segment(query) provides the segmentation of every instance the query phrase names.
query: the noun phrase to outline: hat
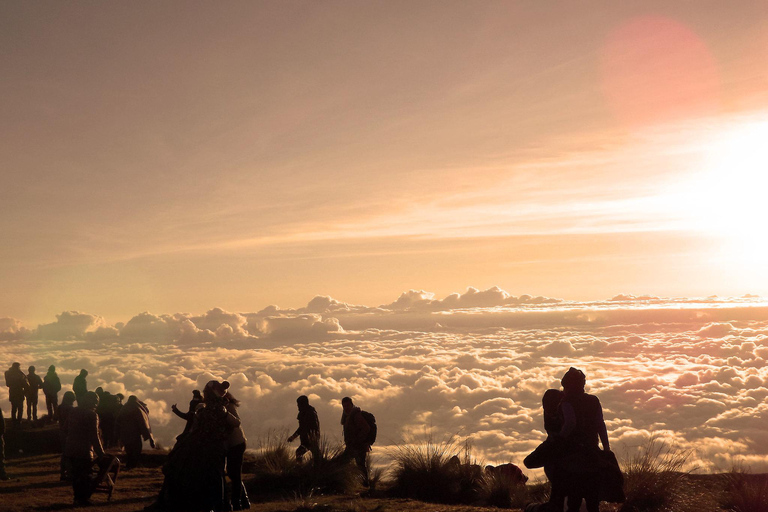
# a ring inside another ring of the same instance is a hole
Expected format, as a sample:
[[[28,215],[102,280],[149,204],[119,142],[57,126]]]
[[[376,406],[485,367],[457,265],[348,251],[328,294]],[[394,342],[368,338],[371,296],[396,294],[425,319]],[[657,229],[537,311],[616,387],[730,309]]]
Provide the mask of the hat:
[[[222,397],[226,394],[227,390],[230,386],[230,383],[227,381],[220,382],[215,380],[211,380],[205,385],[204,392],[209,391],[220,397]]]

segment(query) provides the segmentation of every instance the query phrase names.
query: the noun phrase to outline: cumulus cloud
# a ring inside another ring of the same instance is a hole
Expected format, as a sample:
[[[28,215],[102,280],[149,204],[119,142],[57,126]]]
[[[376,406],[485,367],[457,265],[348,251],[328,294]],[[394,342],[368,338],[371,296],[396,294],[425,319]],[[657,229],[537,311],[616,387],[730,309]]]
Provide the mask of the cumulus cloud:
[[[239,400],[247,435],[254,440],[271,428],[295,429],[295,397],[306,393],[318,410],[325,433],[338,438],[339,398],[348,395],[376,415],[380,425],[378,453],[407,434],[432,428],[437,436],[460,432],[473,438],[475,447],[488,462],[520,461],[543,437],[540,396],[549,387],[558,387],[560,377],[572,365],[586,370],[589,390],[600,396],[615,451],[630,451],[653,435],[694,453],[702,466],[726,464],[726,459],[744,456],[757,471],[768,470],[768,439],[763,426],[768,416],[768,309],[755,298],[724,299],[618,300],[586,303],[538,301],[533,297],[518,296],[516,305],[504,290],[490,288],[439,298],[425,291],[408,292],[392,303],[378,307],[352,305],[320,295],[303,308],[288,311],[273,307],[254,313],[234,313],[215,308],[201,315],[141,313],[122,325],[108,326],[98,316],[67,312],[34,333],[13,319],[0,320],[0,332],[22,338],[20,342],[0,343],[0,358],[43,367],[56,363],[67,391],[80,368],[88,368],[90,386],[135,395],[150,404],[155,434],[167,445],[184,425],[169,414],[170,403],[187,404],[193,388],[201,389],[209,379],[228,379]],[[7,388],[1,387],[0,404],[7,409]]]
[[[293,338],[298,340],[311,339],[318,337],[323,337],[331,333],[340,333],[344,331],[336,318],[324,318],[318,314],[302,314],[295,316],[286,316],[266,317],[261,321],[260,331],[271,338]]]
[[[25,328],[20,320],[8,317],[0,318],[0,341],[5,341],[20,340],[28,336],[29,332],[27,328]]]
[[[102,317],[75,311],[66,311],[56,316],[57,321],[47,324],[42,324],[38,326],[33,336],[43,340],[84,339],[86,335],[91,333],[102,327],[107,327],[106,323]]]

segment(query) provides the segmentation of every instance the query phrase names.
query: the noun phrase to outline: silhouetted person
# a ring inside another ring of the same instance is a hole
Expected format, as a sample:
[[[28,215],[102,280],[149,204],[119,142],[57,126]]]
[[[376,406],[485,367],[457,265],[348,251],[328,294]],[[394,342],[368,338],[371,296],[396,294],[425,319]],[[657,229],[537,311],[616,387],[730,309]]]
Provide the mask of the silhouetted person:
[[[75,377],[72,388],[74,393],[76,397],[76,401],[80,404],[80,400],[87,392],[87,383],[86,378],[88,374],[88,371],[82,368],[79,375]]]
[[[225,396],[230,383],[214,381],[207,382],[203,392],[204,402],[197,406],[193,425],[187,436],[181,437],[169,454],[168,459],[163,468],[164,478],[163,485],[157,500],[150,508],[157,510],[172,510],[199,511],[220,510],[224,504],[224,472],[227,447],[226,442],[232,429],[240,425],[240,420],[227,410],[228,401]]]
[[[42,387],[45,397],[49,421],[52,421],[58,417],[58,393],[61,389],[61,383],[56,371],[55,365],[51,365],[43,379]]]
[[[250,502],[242,480],[242,467],[243,459],[246,448],[246,438],[241,423],[230,429],[229,435],[226,443],[227,447],[226,458],[226,473],[229,477],[231,482],[231,502],[232,510],[237,511],[250,508]],[[226,400],[226,409],[230,415],[234,416],[239,420],[238,408],[241,404],[229,391],[223,396]]]
[[[94,458],[103,456],[104,452],[99,433],[98,417],[95,410],[98,405],[98,397],[95,392],[85,392],[78,402],[78,407],[73,408],[64,427],[66,434],[65,454],[69,460],[73,485],[74,501],[75,506],[84,506],[91,505],[89,499],[93,491],[91,474]]]
[[[562,512],[567,490],[567,477],[562,466],[562,460],[564,453],[565,441],[559,437],[563,425],[563,421],[560,410],[560,403],[564,396],[563,391],[556,389],[549,389],[543,394],[542,403],[545,430],[548,435],[547,439],[542,443],[529,455],[525,458],[524,463],[530,469],[543,467],[551,486],[550,497],[547,503],[540,504],[536,507],[531,507],[531,512],[545,512],[550,510]]]
[[[299,425],[296,431],[288,438],[288,442],[292,442],[298,437],[300,440],[300,445],[295,452],[297,461],[301,462],[304,456],[308,451],[315,456],[317,452],[318,443],[320,436],[320,428],[318,416],[314,407],[310,405],[307,396],[302,395],[297,398],[298,415],[297,418]]]
[[[6,384],[9,389],[9,399],[11,403],[11,418],[14,425],[20,426],[23,418],[23,409],[25,397],[28,385],[26,376],[20,368],[20,363],[14,362],[10,368],[5,373]]]
[[[5,420],[3,414],[2,409],[0,409],[0,480],[9,480],[5,467],[5,454],[4,450],[5,446],[4,440],[5,428]]]
[[[119,441],[122,443],[126,453],[126,469],[131,469],[136,466],[143,448],[143,440],[149,441],[151,447],[155,448],[155,442],[151,432],[148,407],[134,395],[131,395],[121,409],[117,416],[115,423]]]
[[[38,418],[37,411],[39,395],[39,390],[42,388],[43,382],[39,375],[35,374],[35,366],[29,366],[27,378],[28,385],[26,394],[27,404],[27,419],[30,421],[36,421]]]
[[[609,442],[601,405],[598,397],[585,393],[586,377],[582,371],[571,367],[561,380],[564,391],[564,396],[560,406],[563,423],[559,436],[564,439],[566,454],[563,458],[563,467],[567,476],[568,512],[576,512],[581,508],[582,498],[586,503],[588,512],[599,512],[599,475],[600,457],[598,439],[602,444],[604,450],[609,451]]]
[[[190,401],[188,411],[185,413],[179,410],[176,404],[171,405],[172,412],[187,422],[182,433],[176,437],[177,441],[188,433],[192,426],[194,418],[195,411],[198,405],[202,403],[203,399],[199,390],[193,390],[193,397]]]
[[[68,391],[63,394],[62,402],[58,409],[58,413],[62,454],[60,464],[60,479],[63,481],[70,477],[69,462],[65,454],[66,450],[66,444],[67,432],[65,428],[68,419],[71,413],[74,408],[74,404],[76,399],[75,395],[72,391]]]
[[[360,408],[355,405],[350,397],[343,397],[342,402],[343,412],[341,420],[345,445],[345,450],[342,457],[347,458],[354,458],[355,461],[362,474],[364,486],[368,486],[369,482],[367,467],[367,458],[368,454],[371,450],[371,446],[369,438],[371,431],[371,427],[364,417]]]

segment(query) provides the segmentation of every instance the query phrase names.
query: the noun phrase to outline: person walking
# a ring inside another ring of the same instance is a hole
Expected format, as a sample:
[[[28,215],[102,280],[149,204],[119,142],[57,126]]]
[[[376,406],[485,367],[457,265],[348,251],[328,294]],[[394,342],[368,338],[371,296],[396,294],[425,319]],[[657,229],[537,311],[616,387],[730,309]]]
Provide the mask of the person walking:
[[[155,442],[151,432],[148,407],[134,395],[131,395],[124,406],[120,410],[116,417],[115,424],[118,439],[123,446],[126,454],[125,459],[126,464],[125,469],[128,470],[134,468],[138,463],[143,447],[143,441],[147,440],[152,448],[155,448]]]
[[[308,452],[312,453],[314,458],[317,452],[318,444],[320,437],[320,428],[318,415],[314,407],[309,404],[308,396],[302,395],[297,398],[298,415],[297,418],[299,425],[297,429],[287,440],[289,443],[294,441],[298,437],[301,443],[295,452],[296,459],[299,463],[303,460],[303,456]]]
[[[341,457],[348,459],[354,459],[362,475],[363,485],[367,487],[369,484],[369,478],[367,464],[368,453],[371,451],[371,440],[372,428],[360,407],[355,406],[350,397],[344,397],[342,400],[343,411],[341,419],[341,423],[343,427],[343,434],[345,445],[345,450]]]
[[[42,389],[45,397],[48,416],[48,421],[54,421],[58,416],[58,393],[61,389],[61,383],[56,371],[55,365],[51,365],[43,379]]]

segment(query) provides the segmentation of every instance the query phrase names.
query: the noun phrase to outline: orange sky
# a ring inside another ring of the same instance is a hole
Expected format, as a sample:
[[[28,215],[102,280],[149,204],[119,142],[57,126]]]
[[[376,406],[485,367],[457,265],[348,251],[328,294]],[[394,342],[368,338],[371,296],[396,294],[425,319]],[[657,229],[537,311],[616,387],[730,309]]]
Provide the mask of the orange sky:
[[[765,2],[597,2],[586,8],[571,2],[167,2],[4,2],[0,6],[0,287],[0,315],[45,322],[63,310],[87,310],[117,322],[140,312],[203,311],[216,305],[231,310],[255,310],[271,303],[295,307],[321,293],[353,303],[386,303],[408,288],[423,288],[442,295],[472,286],[577,299],[606,298],[618,293],[688,295],[768,293],[761,191],[766,189],[768,105],[768,7]]]

